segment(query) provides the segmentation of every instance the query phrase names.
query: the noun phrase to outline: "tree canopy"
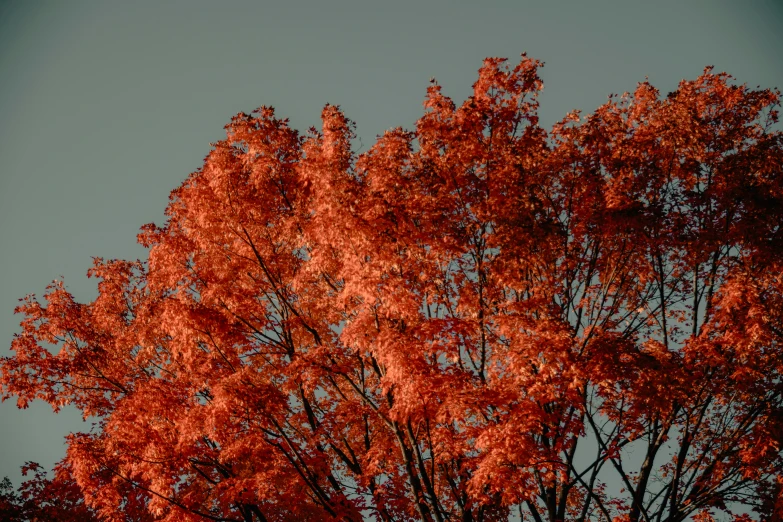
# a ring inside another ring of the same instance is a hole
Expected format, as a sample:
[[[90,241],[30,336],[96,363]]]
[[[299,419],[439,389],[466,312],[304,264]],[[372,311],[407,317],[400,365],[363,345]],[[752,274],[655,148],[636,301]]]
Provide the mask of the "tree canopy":
[[[16,398],[20,408],[39,398],[57,410],[67,404],[98,420],[92,432],[71,434],[63,464],[93,513],[105,520],[224,521],[347,520],[495,521],[521,515],[526,520],[666,521],[779,519],[783,513],[783,139],[776,128],[779,91],[750,88],[710,69],[665,96],[645,81],[632,93],[614,97],[586,117],[575,111],[547,131],[538,124],[539,62],[524,56],[517,65],[487,58],[468,99],[459,106],[433,81],[414,130],[390,129],[366,153],[353,152],[354,124],[334,105],[323,108],[321,129],[301,135],[267,107],[234,117],[199,169],[171,194],[165,226],[145,225],[138,239],[150,251],[147,261],[96,260],[89,274],[99,280],[96,300],[78,304],[61,281],[52,283],[41,300],[29,295],[19,307],[23,327],[0,365],[3,399]]]

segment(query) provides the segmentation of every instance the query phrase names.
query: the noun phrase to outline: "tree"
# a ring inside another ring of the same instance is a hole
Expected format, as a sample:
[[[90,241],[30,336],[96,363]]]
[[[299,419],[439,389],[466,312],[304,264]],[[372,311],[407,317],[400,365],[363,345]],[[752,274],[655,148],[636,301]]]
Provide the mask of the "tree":
[[[234,117],[200,168],[172,193],[165,226],[145,225],[138,239],[150,251],[147,262],[96,259],[89,275],[99,278],[99,295],[92,303],[78,304],[60,281],[50,285],[41,303],[30,295],[17,310],[25,317],[12,345],[15,355],[2,361],[2,394],[22,407],[38,398],[58,409],[67,403],[100,420],[95,430],[69,436],[66,460],[88,503],[106,520],[124,519],[130,506],[159,520],[350,520],[493,521],[520,514],[527,520],[674,521],[717,517],[781,519],[783,477],[783,139],[775,128],[780,92],[749,88],[709,69],[664,98],[646,81],[633,93],[613,98],[586,118],[574,111],[547,132],[537,124],[538,62],[524,56],[513,69],[500,59],[486,59],[470,97],[459,107],[433,82],[415,130],[391,129],[361,156],[352,152],[353,125],[336,106],[325,106],[322,131],[301,136],[268,107]]]
[[[3,518],[3,520],[16,521],[20,519],[20,515],[19,498],[18,494],[14,491],[12,483],[8,477],[4,477],[0,485],[0,514]]]

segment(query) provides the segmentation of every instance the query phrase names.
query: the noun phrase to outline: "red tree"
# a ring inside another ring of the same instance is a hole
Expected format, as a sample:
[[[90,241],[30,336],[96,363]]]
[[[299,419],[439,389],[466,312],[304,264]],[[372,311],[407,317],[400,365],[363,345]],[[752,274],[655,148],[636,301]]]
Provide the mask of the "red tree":
[[[773,128],[780,93],[734,85],[729,75],[706,72],[663,98],[648,82],[583,118],[573,112],[547,132],[537,124],[538,62],[525,57],[512,69],[499,59],[486,59],[471,97],[458,107],[433,83],[414,131],[390,130],[362,155],[352,153],[353,124],[333,105],[323,109],[323,129],[302,137],[268,107],[234,117],[199,170],[172,193],[165,227],[145,226],[138,239],[150,250],[148,262],[97,261],[89,274],[100,279],[95,302],[79,305],[60,282],[49,287],[43,303],[30,296],[21,307],[23,331],[13,341],[14,356],[1,362],[3,398],[17,397],[20,408],[39,397],[57,409],[68,403],[101,420],[95,431],[71,435],[66,460],[88,503],[108,520],[123,520],[129,509],[145,510],[157,520],[505,520],[513,513],[535,520],[709,520],[725,511],[738,520],[781,517],[783,412],[783,139]]]

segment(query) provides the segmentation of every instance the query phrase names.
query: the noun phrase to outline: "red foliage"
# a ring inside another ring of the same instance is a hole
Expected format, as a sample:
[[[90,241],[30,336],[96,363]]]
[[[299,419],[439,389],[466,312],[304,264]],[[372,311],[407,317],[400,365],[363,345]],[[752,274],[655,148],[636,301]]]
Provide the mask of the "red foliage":
[[[93,303],[77,304],[61,283],[53,283],[41,304],[31,295],[21,307],[23,332],[12,342],[15,355],[2,361],[2,394],[23,406],[38,397],[57,409],[67,403],[101,419],[97,430],[71,436],[66,460],[89,506],[110,521],[145,512],[157,520],[505,520],[513,509],[537,520],[708,520],[719,511],[780,518],[783,427],[783,139],[774,129],[779,92],[748,89],[709,69],[664,98],[646,82],[585,118],[574,112],[547,132],[537,125],[538,62],[525,57],[512,69],[499,59],[486,59],[471,97],[458,107],[433,83],[414,131],[390,130],[359,157],[352,152],[353,125],[336,106],[323,109],[323,129],[301,137],[267,107],[234,117],[201,168],[172,193],[165,227],[146,226],[138,238],[150,251],[147,263],[97,260],[90,274],[99,278],[99,296]]]

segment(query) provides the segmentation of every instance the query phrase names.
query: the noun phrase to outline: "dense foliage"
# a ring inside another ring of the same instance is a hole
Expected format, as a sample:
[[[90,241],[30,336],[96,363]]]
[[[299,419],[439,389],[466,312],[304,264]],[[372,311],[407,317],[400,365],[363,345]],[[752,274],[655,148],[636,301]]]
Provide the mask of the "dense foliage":
[[[675,521],[690,518],[771,519],[783,515],[783,277],[783,139],[775,128],[778,91],[750,89],[710,70],[664,97],[646,81],[632,94],[612,98],[586,118],[575,111],[547,132],[537,124],[538,62],[524,56],[514,68],[499,59],[486,59],[470,97],[459,107],[433,82],[415,130],[391,129],[361,156],[352,152],[353,125],[335,105],[323,109],[323,129],[301,136],[267,107],[234,117],[200,168],[172,193],[165,226],[145,225],[138,240],[150,250],[147,262],[97,260],[89,275],[99,278],[99,295],[92,303],[78,304],[60,281],[51,284],[41,302],[30,295],[19,308],[23,331],[13,341],[14,356],[2,360],[2,394],[24,406],[38,398],[58,409],[67,403],[100,420],[95,431],[70,435],[65,460],[87,503],[105,520],[127,520],[131,512],[158,520],[358,520],[492,521],[520,515],[533,520]]]

